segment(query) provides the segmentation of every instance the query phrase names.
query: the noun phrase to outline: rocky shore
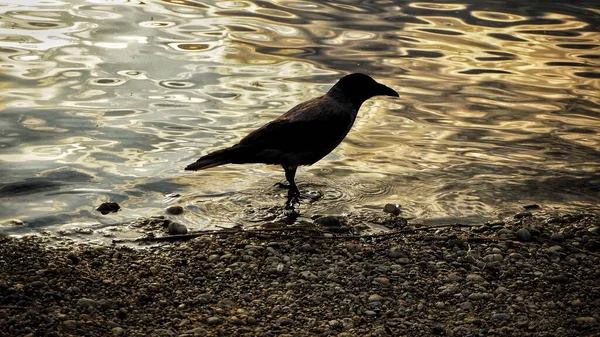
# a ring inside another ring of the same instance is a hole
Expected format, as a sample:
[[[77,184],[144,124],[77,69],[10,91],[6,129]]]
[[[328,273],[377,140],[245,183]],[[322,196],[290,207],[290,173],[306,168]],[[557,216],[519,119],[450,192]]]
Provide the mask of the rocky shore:
[[[394,336],[598,336],[600,329],[600,214],[534,214],[523,212],[505,220],[476,225],[445,224],[428,227],[416,223],[396,222],[402,225],[385,234],[369,235],[351,234],[356,220],[341,222],[350,228],[348,233],[332,232],[323,222],[305,230],[294,227],[262,232],[228,231],[134,248],[120,244],[109,246],[84,245],[65,240],[38,237],[0,238],[0,336]]]

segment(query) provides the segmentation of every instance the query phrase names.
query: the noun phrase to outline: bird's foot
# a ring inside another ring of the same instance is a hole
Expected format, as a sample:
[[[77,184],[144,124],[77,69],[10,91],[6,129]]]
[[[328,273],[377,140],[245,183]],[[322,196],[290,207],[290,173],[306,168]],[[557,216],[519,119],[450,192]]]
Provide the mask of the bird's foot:
[[[290,189],[290,184],[286,184],[279,182],[278,182],[274,184],[274,186],[285,189]]]
[[[300,203],[299,198],[300,196],[300,192],[297,187],[295,188],[290,188],[288,191],[288,197],[285,206],[286,209],[292,209],[294,208],[294,204],[298,204]]]

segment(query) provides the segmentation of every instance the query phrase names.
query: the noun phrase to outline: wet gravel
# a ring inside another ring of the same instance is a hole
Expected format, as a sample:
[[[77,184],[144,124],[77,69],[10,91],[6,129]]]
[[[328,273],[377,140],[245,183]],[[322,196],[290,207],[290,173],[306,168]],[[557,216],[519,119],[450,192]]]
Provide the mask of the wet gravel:
[[[341,239],[303,232],[277,232],[273,234],[231,233],[197,237],[187,241],[165,242],[150,247],[104,246],[85,245],[66,239],[32,237],[20,238],[0,238],[0,336],[372,336],[597,336],[600,332],[600,259],[599,214],[533,215],[529,213],[490,223],[469,227],[457,225],[425,227],[410,223],[389,236]],[[325,219],[323,229],[334,220]]]

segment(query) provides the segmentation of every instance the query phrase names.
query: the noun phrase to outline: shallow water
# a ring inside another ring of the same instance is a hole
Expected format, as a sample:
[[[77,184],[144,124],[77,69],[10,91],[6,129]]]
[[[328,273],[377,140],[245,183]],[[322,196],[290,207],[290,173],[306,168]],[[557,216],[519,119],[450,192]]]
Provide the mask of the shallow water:
[[[401,98],[375,98],[365,103],[349,136],[335,151],[313,166],[301,168],[296,176],[301,190],[324,196],[315,202],[302,202],[302,215],[339,214],[379,209],[385,202],[402,204],[404,215],[421,219],[444,218],[473,219],[493,218],[518,211],[523,205],[535,203],[564,210],[598,209],[600,197],[600,4],[596,1],[557,1],[530,4],[522,1],[420,2],[390,1],[157,1],[93,0],[47,1],[0,0],[0,225],[2,233],[24,233],[42,230],[55,233],[103,228],[141,216],[158,215],[166,205],[181,204],[187,212],[174,218],[197,230],[267,219],[284,203],[285,193],[272,186],[284,178],[281,168],[260,165],[226,166],[199,172],[184,172],[182,168],[203,154],[228,145],[298,103],[324,93],[343,74],[362,71],[399,91]],[[104,217],[93,209],[104,201],[117,201],[124,209]],[[28,226],[15,226],[9,220],[23,220]]]

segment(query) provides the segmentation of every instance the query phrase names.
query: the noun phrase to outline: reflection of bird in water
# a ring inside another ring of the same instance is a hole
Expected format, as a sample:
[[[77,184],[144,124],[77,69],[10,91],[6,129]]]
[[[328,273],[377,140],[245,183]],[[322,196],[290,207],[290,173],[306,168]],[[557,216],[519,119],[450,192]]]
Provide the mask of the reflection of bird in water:
[[[260,163],[281,165],[285,171],[285,176],[290,185],[278,184],[289,189],[286,206],[290,207],[297,203],[300,193],[294,180],[297,167],[301,165],[311,165],[318,161],[336,148],[345,137],[351,128],[354,122],[361,104],[371,97],[382,95],[399,97],[398,93],[386,86],[377,82],[367,75],[356,73],[342,77],[325,95],[299,104],[288,111],[281,116],[249,134],[233,146],[207,154],[185,168],[185,170],[199,170],[226,164]]]

